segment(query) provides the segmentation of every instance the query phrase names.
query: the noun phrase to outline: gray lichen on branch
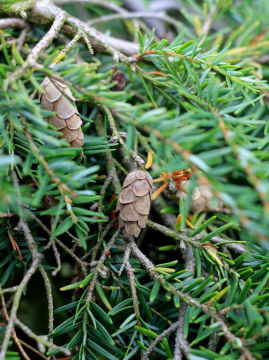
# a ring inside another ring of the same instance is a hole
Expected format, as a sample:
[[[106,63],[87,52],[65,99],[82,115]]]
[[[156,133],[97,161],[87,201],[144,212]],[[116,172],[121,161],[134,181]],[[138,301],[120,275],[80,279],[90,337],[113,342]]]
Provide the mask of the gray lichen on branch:
[[[111,54],[116,61],[120,60],[128,62],[128,58],[124,54],[128,55],[132,55],[138,52],[138,45],[122,40],[111,37],[108,37],[94,29],[78,19],[69,15],[58,7],[54,5],[43,4],[42,0],[37,0],[34,7],[30,6],[27,10],[27,17],[28,21],[41,24],[49,24],[55,20],[57,24],[59,20],[59,13],[64,14],[66,26],[63,28],[63,32],[68,35],[74,37],[77,32],[82,32],[86,34],[92,42],[93,48],[97,48],[99,51],[102,49]],[[12,9],[7,10],[7,14],[17,14],[17,12]]]

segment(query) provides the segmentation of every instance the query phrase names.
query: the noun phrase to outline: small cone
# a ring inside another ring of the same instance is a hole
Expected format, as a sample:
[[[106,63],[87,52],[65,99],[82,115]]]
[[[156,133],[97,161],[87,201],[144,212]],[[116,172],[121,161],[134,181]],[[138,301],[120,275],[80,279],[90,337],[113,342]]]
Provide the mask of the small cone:
[[[209,187],[205,185],[198,185],[194,190],[192,196],[192,200],[190,210],[194,213],[207,212],[216,211],[223,212],[227,212],[222,201],[214,197],[213,193]],[[181,198],[186,199],[188,195],[184,191],[178,190],[175,195],[177,201]],[[187,191],[189,186],[191,182],[187,180],[180,183],[181,186]]]
[[[77,108],[74,102],[75,100],[69,88],[65,84],[60,81],[56,80],[51,81],[47,76],[41,84],[45,92],[40,95],[40,100],[42,108],[47,110],[54,111],[56,115],[48,117],[48,122],[54,126],[57,130],[62,132],[67,141],[69,142],[72,147],[82,147],[84,143],[84,138],[83,133],[81,128],[82,122],[78,113]]]
[[[136,237],[138,237],[141,231],[141,229],[146,227],[148,216],[150,212],[151,198],[152,189],[153,185],[152,179],[149,173],[141,170],[135,170],[128,174],[124,181],[123,185],[123,189],[119,196],[118,203],[117,201],[116,211],[119,211],[119,227],[122,228],[126,236],[130,235]]]

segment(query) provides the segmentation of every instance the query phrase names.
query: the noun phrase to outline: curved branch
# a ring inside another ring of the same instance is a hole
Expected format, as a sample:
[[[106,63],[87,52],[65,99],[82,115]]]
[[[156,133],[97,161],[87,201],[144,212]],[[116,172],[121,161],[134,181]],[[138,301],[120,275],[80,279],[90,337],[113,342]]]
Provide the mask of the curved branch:
[[[23,29],[23,28],[27,27],[28,23],[24,20],[17,18],[8,18],[4,19],[0,19],[0,29],[11,27],[14,28],[19,28]]]
[[[53,5],[43,4],[42,0],[38,0],[32,9],[27,11],[27,20],[31,22],[40,24],[45,25],[50,23],[54,21],[58,16],[60,12],[64,13],[66,17],[65,23],[68,24],[62,28],[62,32],[72,37],[79,31],[84,32],[89,38],[92,42],[93,48],[97,51],[107,52],[112,55],[117,62],[119,59],[125,62],[128,62],[128,58],[124,55],[133,55],[139,52],[139,45],[134,43],[119,39],[107,36],[91,27],[87,25],[82,21],[68,14],[62,10],[58,7]],[[13,11],[5,11],[8,13],[16,15],[17,13]]]
[[[5,360],[6,358],[6,353],[11,334],[16,318],[17,311],[19,306],[20,298],[21,300],[22,293],[26,285],[29,281],[32,276],[36,271],[43,257],[41,254],[36,254],[36,256],[32,263],[31,267],[29,269],[25,275],[18,288],[14,296],[14,298],[10,314],[10,318],[6,328],[5,335],[3,340],[2,347],[0,354],[0,360]]]
[[[150,354],[158,344],[164,338],[172,332],[176,330],[177,329],[179,325],[179,321],[177,321],[170,326],[170,327],[165,330],[157,337],[156,338],[152,343],[147,349],[145,353],[144,353],[142,358],[140,359],[143,360],[147,360]]]

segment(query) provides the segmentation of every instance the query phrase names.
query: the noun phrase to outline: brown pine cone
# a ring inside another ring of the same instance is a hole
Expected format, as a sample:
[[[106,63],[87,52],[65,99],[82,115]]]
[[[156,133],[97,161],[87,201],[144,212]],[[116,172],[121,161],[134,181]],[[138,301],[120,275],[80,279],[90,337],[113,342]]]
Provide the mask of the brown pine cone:
[[[119,196],[118,203],[117,201],[116,211],[120,211],[119,216],[119,227],[124,228],[124,232],[126,236],[130,235],[136,237],[138,237],[142,228],[145,228],[150,211],[151,199],[151,195],[153,184],[152,178],[148,172],[140,170],[134,170],[128,174],[124,181],[123,185],[123,189]]]
[[[211,189],[207,185],[199,184],[194,190],[192,194],[192,200],[190,209],[193,213],[208,212],[216,211],[221,212],[227,213],[227,209],[225,209],[223,202],[215,197]],[[177,202],[180,198],[187,199],[187,191],[192,181],[187,180],[180,183],[186,192],[179,190],[176,191],[175,198]]]
[[[54,111],[57,115],[48,117],[48,122],[56,127],[56,129],[61,131],[66,139],[72,147],[79,147],[83,146],[84,140],[83,132],[81,128],[82,122],[79,115],[77,108],[74,102],[75,100],[69,88],[65,84],[60,81],[56,80],[51,81],[47,76],[41,84],[45,91],[46,92],[41,94],[40,98],[41,106],[47,110]]]

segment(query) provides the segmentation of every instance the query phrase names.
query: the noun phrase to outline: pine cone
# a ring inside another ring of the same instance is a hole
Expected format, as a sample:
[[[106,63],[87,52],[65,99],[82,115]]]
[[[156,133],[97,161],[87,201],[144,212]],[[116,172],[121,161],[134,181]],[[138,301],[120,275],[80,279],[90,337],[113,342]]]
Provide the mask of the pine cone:
[[[207,185],[201,184],[194,189],[192,196],[192,200],[190,210],[194,213],[206,212],[217,211],[226,213],[228,209],[225,209],[223,202],[215,197],[211,189]],[[178,190],[175,195],[177,202],[181,198],[186,199],[187,195],[184,191]],[[187,191],[191,183],[189,180],[187,180],[180,183],[185,190]]]
[[[42,107],[47,110],[54,111],[57,115],[48,117],[48,122],[56,127],[56,129],[61,131],[66,139],[72,147],[79,147],[83,146],[84,140],[83,132],[81,128],[82,122],[78,113],[77,108],[74,102],[75,100],[69,88],[65,84],[60,81],[56,80],[51,81],[47,76],[41,85],[44,89],[45,93],[41,94],[40,99]]]
[[[149,173],[144,171],[139,170],[135,170],[128,174],[124,181],[123,185],[123,189],[119,196],[118,203],[117,201],[116,211],[120,211],[119,216],[119,227],[124,229],[125,235],[131,235],[135,237],[138,237],[142,228],[145,228],[150,211],[151,199],[151,195],[153,184],[152,178]]]

